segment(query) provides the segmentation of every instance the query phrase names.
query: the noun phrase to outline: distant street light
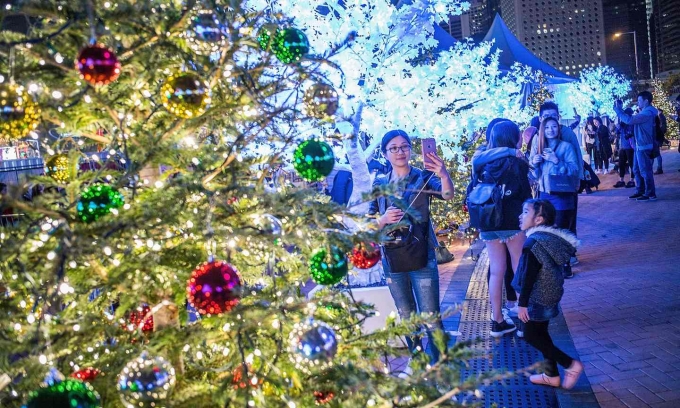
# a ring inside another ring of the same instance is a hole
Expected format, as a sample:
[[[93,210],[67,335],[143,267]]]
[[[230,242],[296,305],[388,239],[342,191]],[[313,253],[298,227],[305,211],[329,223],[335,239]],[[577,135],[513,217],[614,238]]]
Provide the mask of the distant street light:
[[[626,34],[633,34],[634,44],[635,62],[636,70],[636,74],[638,81],[640,78],[639,72],[638,57],[638,51],[637,44],[636,31],[631,31],[627,32],[618,32],[614,34],[614,38],[618,38]]]

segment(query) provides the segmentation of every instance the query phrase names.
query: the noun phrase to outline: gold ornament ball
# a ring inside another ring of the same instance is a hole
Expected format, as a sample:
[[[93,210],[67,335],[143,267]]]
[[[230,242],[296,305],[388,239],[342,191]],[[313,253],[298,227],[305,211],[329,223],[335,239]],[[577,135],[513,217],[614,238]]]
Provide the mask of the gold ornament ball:
[[[63,154],[57,154],[48,161],[46,165],[46,174],[52,178],[59,183],[63,184],[67,184],[70,179],[69,170],[68,172],[69,161],[67,156]]]
[[[23,87],[10,84],[0,84],[0,139],[4,139],[13,140],[20,139],[28,135],[30,131],[36,129],[39,123],[41,112],[38,106],[25,91]]]
[[[308,88],[303,97],[305,113],[309,116],[318,119],[328,119],[333,117],[337,111],[339,106],[339,98],[337,93],[334,88],[330,85],[322,83],[317,83]]]
[[[168,78],[161,88],[162,105],[170,112],[179,117],[187,119],[198,117],[205,112],[211,101],[210,92],[207,85],[198,75],[191,73],[179,73]]]

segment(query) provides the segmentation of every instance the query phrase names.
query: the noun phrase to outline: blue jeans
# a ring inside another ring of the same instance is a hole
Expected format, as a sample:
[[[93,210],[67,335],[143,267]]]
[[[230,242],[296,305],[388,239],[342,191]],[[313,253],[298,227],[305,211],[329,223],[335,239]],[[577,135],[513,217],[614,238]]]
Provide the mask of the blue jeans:
[[[388,286],[401,318],[406,319],[417,313],[440,313],[439,296],[439,281],[438,268],[434,251],[432,248],[428,254],[428,261],[426,266],[416,271],[397,273],[391,273],[387,261],[383,256],[382,263]],[[407,343],[410,351],[414,352],[418,346],[423,348],[419,336],[407,336]],[[435,362],[439,359],[439,352],[431,340],[429,342],[427,352]],[[435,329],[443,329],[443,324],[439,318]],[[432,338],[429,328],[425,328],[429,337]]]
[[[656,196],[653,169],[653,160],[651,157],[651,150],[635,150],[635,168],[636,192],[644,195],[648,197]]]

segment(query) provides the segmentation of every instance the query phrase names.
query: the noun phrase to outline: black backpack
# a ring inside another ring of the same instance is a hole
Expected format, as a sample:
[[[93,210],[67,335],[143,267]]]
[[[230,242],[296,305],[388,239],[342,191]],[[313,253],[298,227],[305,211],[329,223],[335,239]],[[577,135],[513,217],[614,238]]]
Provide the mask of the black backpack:
[[[468,211],[470,218],[470,226],[478,230],[487,231],[492,231],[497,230],[502,226],[503,220],[503,198],[505,194],[505,185],[501,185],[488,174],[488,172],[484,171],[481,178],[477,180],[473,179],[468,188],[467,203]]]
[[[663,124],[659,115],[655,115],[655,139],[659,144],[663,144],[664,140],[665,142],[665,138],[666,130],[664,124]]]

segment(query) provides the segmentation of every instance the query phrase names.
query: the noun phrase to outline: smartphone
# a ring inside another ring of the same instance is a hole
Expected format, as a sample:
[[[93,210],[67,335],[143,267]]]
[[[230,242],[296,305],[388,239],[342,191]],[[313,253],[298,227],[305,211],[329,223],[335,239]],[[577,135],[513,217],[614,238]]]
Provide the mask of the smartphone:
[[[432,162],[431,161],[427,156],[428,153],[435,153],[436,155],[436,142],[434,138],[424,138],[426,139],[422,139],[422,149],[423,161],[424,163],[428,162]]]

